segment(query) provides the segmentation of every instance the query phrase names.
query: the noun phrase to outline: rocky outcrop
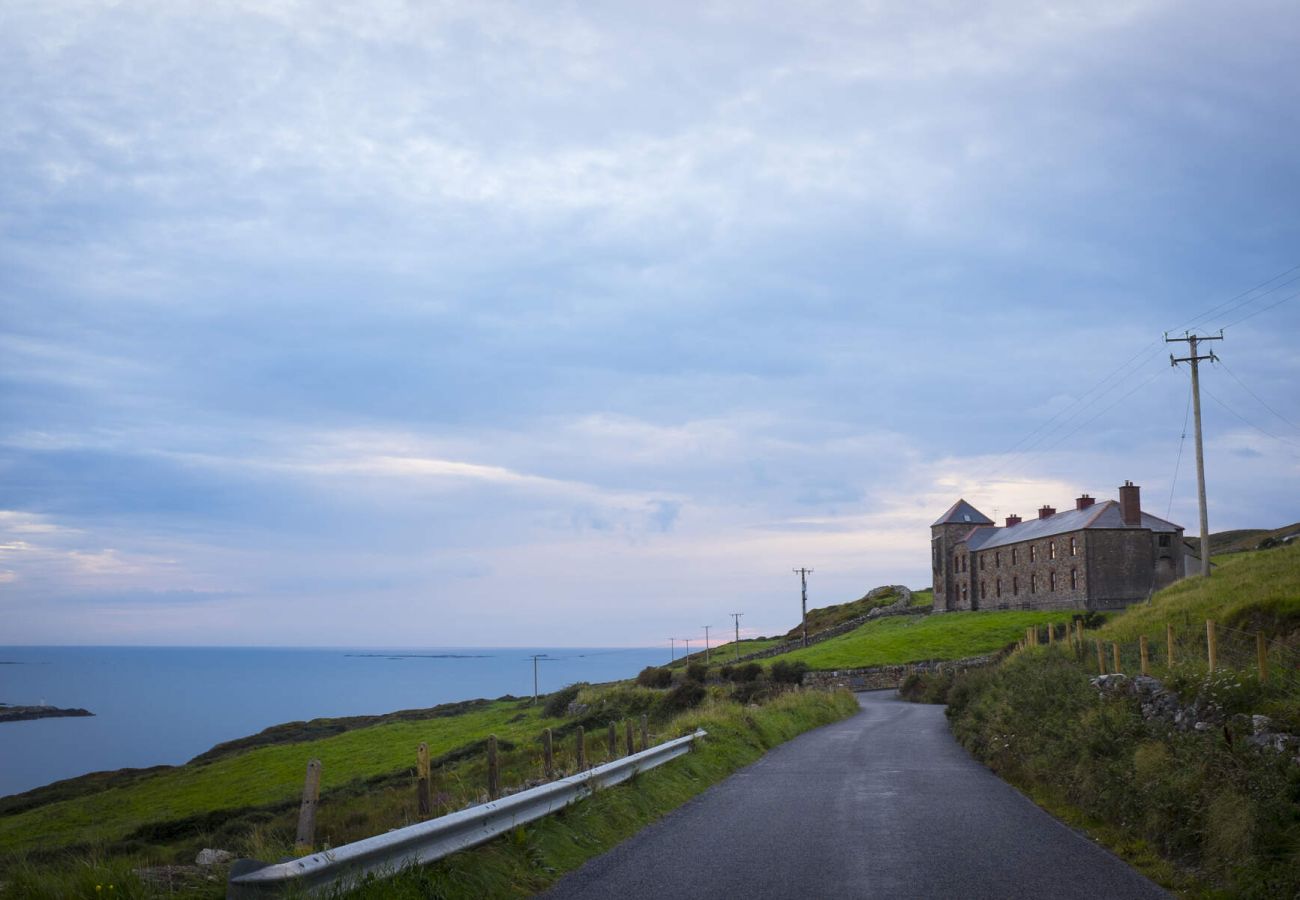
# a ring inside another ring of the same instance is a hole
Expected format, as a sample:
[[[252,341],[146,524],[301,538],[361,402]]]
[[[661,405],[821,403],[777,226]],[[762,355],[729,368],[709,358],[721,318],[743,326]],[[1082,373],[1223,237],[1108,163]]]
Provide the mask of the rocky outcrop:
[[[807,642],[810,646],[852,631],[869,621],[878,618],[897,615],[923,615],[931,612],[932,606],[912,607],[913,595],[911,590],[901,585],[887,585],[873,589],[862,599],[870,601],[896,592],[898,598],[895,602],[886,606],[877,607],[862,615],[810,635]],[[802,640],[796,639],[728,661],[735,663],[767,658],[796,650],[803,646]]]
[[[95,715],[84,708],[74,708],[66,709],[49,706],[16,706],[0,705],[0,722],[24,721],[44,718],[65,717],[87,717]]]

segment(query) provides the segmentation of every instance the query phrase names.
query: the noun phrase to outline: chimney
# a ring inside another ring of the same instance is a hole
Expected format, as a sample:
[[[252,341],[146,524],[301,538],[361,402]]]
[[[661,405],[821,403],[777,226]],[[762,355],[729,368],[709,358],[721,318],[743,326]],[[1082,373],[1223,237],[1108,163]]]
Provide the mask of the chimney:
[[[1005,520],[1005,527],[1009,528],[1020,524],[1022,520],[1018,515],[1008,515]]]
[[[1041,519],[1045,519],[1051,516],[1055,515],[1056,511],[1053,507],[1046,505],[1043,506],[1038,509],[1038,517]]]
[[[1119,489],[1121,514],[1123,524],[1127,527],[1141,527],[1140,487],[1127,480]]]
[[[1076,499],[1076,510],[1083,510],[1089,508],[1094,505],[1095,499],[1085,493]]]

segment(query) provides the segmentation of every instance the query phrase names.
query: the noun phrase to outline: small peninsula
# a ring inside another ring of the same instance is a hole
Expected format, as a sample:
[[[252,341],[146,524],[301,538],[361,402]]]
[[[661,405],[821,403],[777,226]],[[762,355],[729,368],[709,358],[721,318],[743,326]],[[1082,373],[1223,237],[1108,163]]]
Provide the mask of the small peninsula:
[[[36,706],[12,706],[0,703],[0,723],[58,717],[86,717],[95,715],[84,708],[71,708],[67,709],[44,705]]]

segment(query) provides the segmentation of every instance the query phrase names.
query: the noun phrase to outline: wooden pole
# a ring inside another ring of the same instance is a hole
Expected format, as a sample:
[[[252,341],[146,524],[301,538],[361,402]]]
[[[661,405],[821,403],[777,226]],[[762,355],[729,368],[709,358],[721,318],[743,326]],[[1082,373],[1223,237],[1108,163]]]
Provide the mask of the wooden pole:
[[[625,735],[626,755],[630,756],[635,753],[634,736],[634,728],[632,720],[628,719],[625,724]]]
[[[1114,665],[1114,669],[1116,673],[1122,672],[1122,668],[1120,656],[1120,650],[1118,642],[1112,642],[1112,652]]]
[[[617,731],[615,723],[611,722],[608,724],[607,740],[609,756],[612,759],[617,757]]]
[[[1140,663],[1140,673],[1145,676],[1149,674],[1149,642],[1146,634],[1139,637]]]
[[[546,728],[543,733],[544,765],[545,776],[548,780],[554,777],[554,761],[553,738],[552,729]]]
[[[641,714],[640,721],[641,745],[643,751],[649,748],[648,714]]]
[[[1167,623],[1166,627],[1167,647],[1167,666],[1171,668],[1175,665],[1175,652],[1174,629],[1172,623]]]
[[[314,759],[308,762],[299,816],[295,845],[295,852],[301,855],[311,854],[314,844],[314,837],[316,818],[316,811],[319,799],[322,765],[319,760]]]
[[[1214,620],[1207,620],[1206,624],[1208,665],[1211,671],[1217,668],[1217,635]]]
[[[1096,651],[1099,674],[1106,674],[1106,670],[1105,659],[1102,647],[1102,642],[1099,640],[1095,640]]]
[[[421,742],[417,748],[417,764],[416,768],[417,780],[417,809],[419,817],[423,819],[430,816],[432,803],[430,776],[430,761],[427,743]]]
[[[1259,676],[1261,682],[1267,682],[1268,676],[1267,641],[1262,633],[1257,633],[1256,638],[1257,661]]]
[[[1049,623],[1047,627],[1048,641],[1049,646],[1054,644],[1054,623]]]
[[[581,772],[587,770],[585,740],[585,732],[583,726],[578,726],[576,730],[577,771]]]
[[[500,780],[497,737],[489,734],[487,741],[487,776],[489,799],[494,800],[500,797]]]

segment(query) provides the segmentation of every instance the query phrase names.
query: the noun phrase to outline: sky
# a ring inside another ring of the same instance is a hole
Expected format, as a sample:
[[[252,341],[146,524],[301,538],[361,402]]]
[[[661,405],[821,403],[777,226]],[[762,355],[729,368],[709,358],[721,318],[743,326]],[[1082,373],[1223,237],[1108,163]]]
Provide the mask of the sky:
[[[646,646],[728,632],[738,611],[744,636],[783,632],[798,621],[800,566],[811,567],[809,605],[847,602],[882,584],[929,585],[928,525],[960,496],[997,518],[1141,484],[1144,509],[1198,531],[1187,367],[1171,367],[1164,331],[1225,332],[1202,376],[1210,530],[1279,526],[1300,520],[1300,10],[1292,2],[1111,2],[519,3],[9,0],[0,7],[0,644],[463,646]]]

